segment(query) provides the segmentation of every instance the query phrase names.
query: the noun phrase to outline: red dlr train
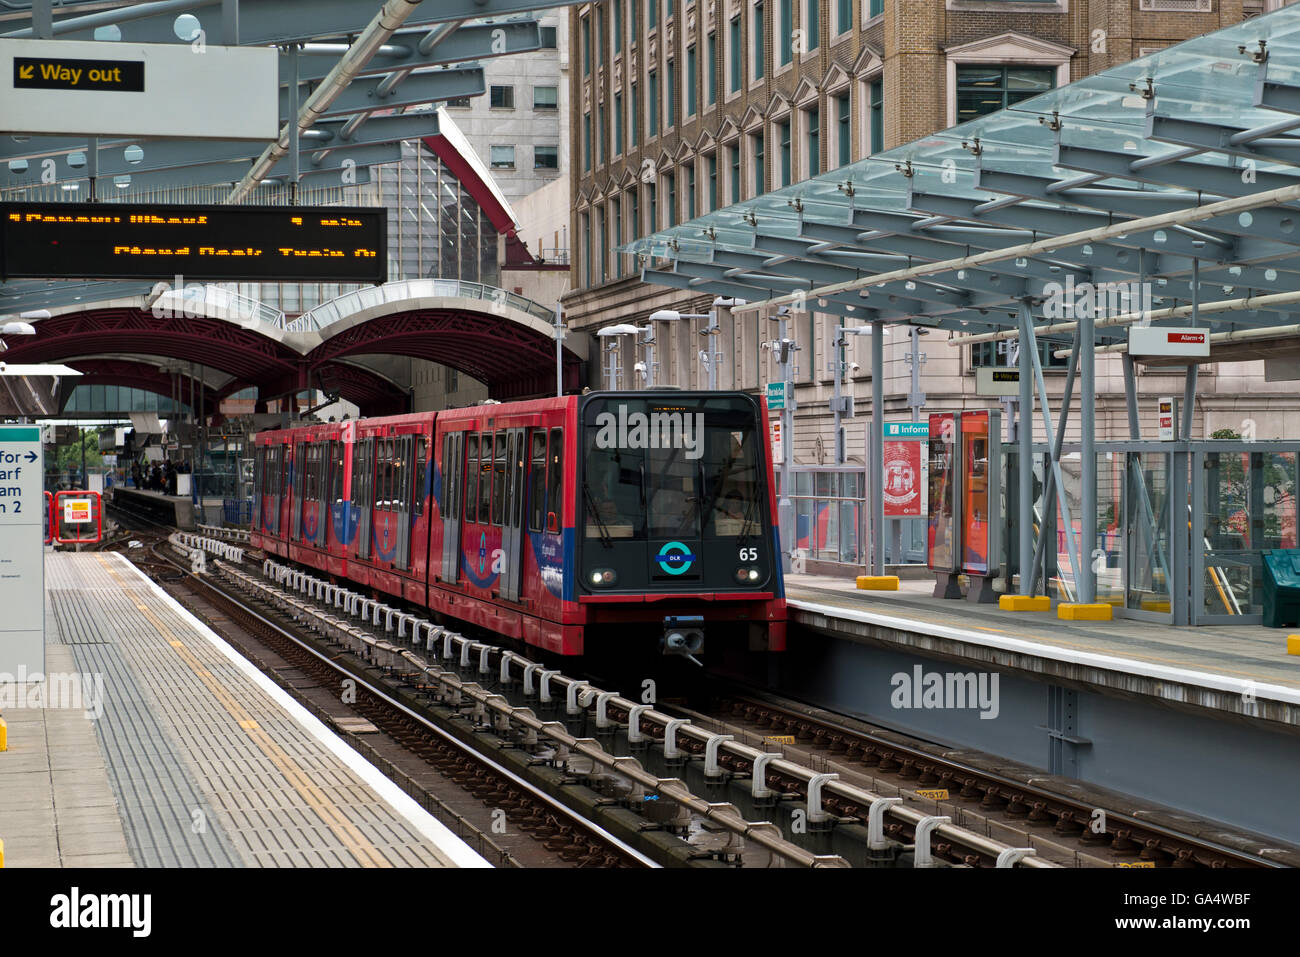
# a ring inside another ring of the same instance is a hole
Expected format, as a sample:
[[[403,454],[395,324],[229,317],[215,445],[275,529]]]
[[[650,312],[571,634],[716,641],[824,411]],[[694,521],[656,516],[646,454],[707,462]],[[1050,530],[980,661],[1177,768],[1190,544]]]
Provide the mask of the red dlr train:
[[[255,547],[431,611],[441,623],[476,626],[558,654],[662,652],[692,654],[718,646],[783,651],[786,620],[766,405],[748,393],[651,390],[628,393],[604,392],[292,428],[256,434],[252,541]]]

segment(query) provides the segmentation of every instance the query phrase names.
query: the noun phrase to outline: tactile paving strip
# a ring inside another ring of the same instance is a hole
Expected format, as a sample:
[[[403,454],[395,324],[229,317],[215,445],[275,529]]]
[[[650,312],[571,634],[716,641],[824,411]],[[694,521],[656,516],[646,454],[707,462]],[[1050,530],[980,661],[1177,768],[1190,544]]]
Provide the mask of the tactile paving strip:
[[[107,701],[101,737],[111,765],[110,776],[122,797],[123,814],[146,863],[153,863],[148,848],[170,848],[173,864],[222,863],[200,859],[199,854],[226,851],[229,864],[255,866],[446,866],[448,859],[209,642],[120,555],[58,553],[46,575],[65,641],[84,652],[85,668],[104,672]],[[130,797],[143,792],[151,797],[148,809]]]

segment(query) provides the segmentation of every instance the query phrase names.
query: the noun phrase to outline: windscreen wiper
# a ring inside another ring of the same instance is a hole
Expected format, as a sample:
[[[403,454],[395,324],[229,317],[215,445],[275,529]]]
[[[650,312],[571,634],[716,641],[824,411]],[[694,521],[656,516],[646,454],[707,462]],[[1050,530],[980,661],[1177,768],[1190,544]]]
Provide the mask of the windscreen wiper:
[[[597,526],[601,543],[606,548],[612,548],[612,538],[606,526],[600,516],[588,483],[584,478],[583,483],[583,490],[588,509]]]

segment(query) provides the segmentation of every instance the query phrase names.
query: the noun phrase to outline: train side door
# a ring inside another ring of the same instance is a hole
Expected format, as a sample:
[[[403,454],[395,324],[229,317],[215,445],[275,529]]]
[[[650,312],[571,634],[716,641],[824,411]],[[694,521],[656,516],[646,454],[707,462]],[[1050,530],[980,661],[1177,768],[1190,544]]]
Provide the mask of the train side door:
[[[409,570],[411,516],[413,496],[418,493],[413,486],[414,466],[412,435],[393,438],[393,484],[392,501],[394,532],[397,539],[394,566],[402,570]]]
[[[525,429],[511,429],[507,431],[506,488],[505,510],[502,533],[503,565],[502,574],[501,597],[508,601],[519,602],[523,560],[523,532],[526,465],[528,459]]]
[[[305,480],[309,468],[306,451],[307,447],[304,443],[297,443],[294,447],[294,480],[293,484],[290,527],[289,537],[296,541],[304,540],[302,525],[303,505],[305,490]]]
[[[372,497],[374,482],[374,454],[375,440],[372,436],[358,441],[355,445],[352,484],[352,499],[353,511],[358,514],[357,556],[364,560],[369,559],[372,533]]]
[[[465,432],[443,434],[441,516],[443,526],[441,580],[455,584],[459,576],[460,534],[462,491],[462,477],[464,473],[464,456]]]

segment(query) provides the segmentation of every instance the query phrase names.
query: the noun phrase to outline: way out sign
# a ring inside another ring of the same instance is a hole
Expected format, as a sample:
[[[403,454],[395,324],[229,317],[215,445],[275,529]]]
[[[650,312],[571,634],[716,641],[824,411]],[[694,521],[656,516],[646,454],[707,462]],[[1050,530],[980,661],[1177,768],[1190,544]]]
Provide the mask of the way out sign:
[[[0,675],[37,674],[44,672],[44,583],[43,578],[45,501],[43,489],[43,461],[39,427],[34,425],[14,426],[0,425],[0,610]]]

